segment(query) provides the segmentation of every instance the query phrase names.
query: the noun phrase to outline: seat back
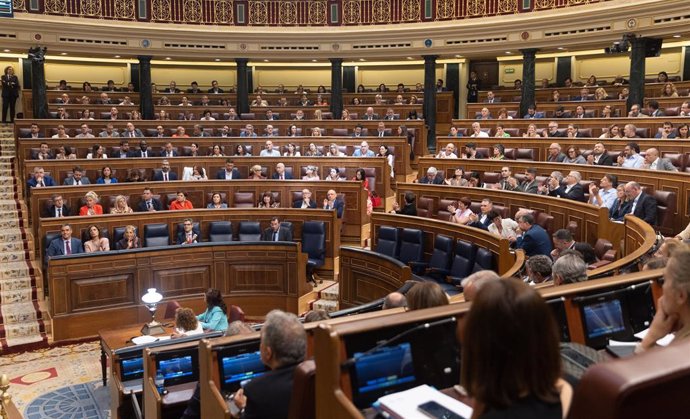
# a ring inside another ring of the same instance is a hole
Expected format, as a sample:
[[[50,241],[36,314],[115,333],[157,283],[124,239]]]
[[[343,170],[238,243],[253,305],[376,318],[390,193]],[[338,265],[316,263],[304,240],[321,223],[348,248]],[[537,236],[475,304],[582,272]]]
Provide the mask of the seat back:
[[[233,241],[232,225],[231,221],[213,221],[209,223],[208,241],[213,242]]]
[[[234,321],[240,321],[244,322],[245,320],[245,314],[241,307],[234,305],[230,305],[228,309],[228,320],[230,323]]]
[[[294,371],[292,391],[288,414],[288,419],[315,419],[315,377],[316,369],[314,360],[306,360],[299,364]]]
[[[236,208],[252,208],[256,206],[256,200],[255,202],[254,192],[234,192],[233,207]]]
[[[261,237],[261,227],[259,222],[251,221],[240,221],[239,224],[238,233],[239,241],[260,241]]]
[[[290,231],[292,237],[293,235],[294,237],[294,227],[292,222],[288,221],[283,221],[280,223],[281,227],[285,228]]]
[[[474,266],[476,256],[477,248],[473,243],[459,239],[455,246],[454,255],[450,271],[450,276],[459,278],[463,278],[471,274]]]
[[[613,249],[613,244],[609,241],[600,237],[595,244],[594,248],[594,252],[596,256],[599,260],[607,260],[611,262],[615,260],[615,252]]]
[[[422,217],[426,217],[426,218],[430,217],[433,213],[433,205],[434,201],[433,198],[425,197],[419,197],[417,200],[417,216]]]
[[[389,226],[381,226],[379,229],[379,234],[376,246],[376,252],[390,257],[395,258],[398,256],[399,246],[399,232],[397,228]]]
[[[690,359],[687,355],[690,351],[690,341],[686,339],[679,343],[675,343],[667,347],[655,349],[639,355],[593,365],[584,374],[574,393],[568,419],[613,419],[655,417],[674,418],[686,417],[690,408],[690,400],[687,396],[687,390],[690,386]]]
[[[169,231],[167,223],[156,223],[154,224],[148,224],[144,226],[143,247],[148,247],[169,246]]]
[[[164,319],[173,319],[175,318],[176,310],[181,307],[179,303],[175,300],[172,300],[167,302],[165,312]]]
[[[429,267],[439,269],[448,270],[451,264],[452,252],[454,243],[452,238],[442,235],[437,235],[434,242],[434,249],[431,257],[429,261]]]
[[[673,219],[675,212],[677,197],[676,192],[659,190],[655,190],[653,195],[657,202],[657,218],[658,228],[664,235],[673,235]]]
[[[423,261],[424,247],[422,230],[416,229],[403,228],[401,236],[401,241],[398,260],[406,264],[410,262],[419,262]]]
[[[473,273],[481,270],[494,270],[494,254],[487,249],[482,247],[478,247],[477,249],[475,261],[473,268]]]
[[[325,246],[326,242],[325,223],[321,221],[305,221],[302,227],[302,251],[308,254],[309,260],[317,262],[318,267],[325,262]]]

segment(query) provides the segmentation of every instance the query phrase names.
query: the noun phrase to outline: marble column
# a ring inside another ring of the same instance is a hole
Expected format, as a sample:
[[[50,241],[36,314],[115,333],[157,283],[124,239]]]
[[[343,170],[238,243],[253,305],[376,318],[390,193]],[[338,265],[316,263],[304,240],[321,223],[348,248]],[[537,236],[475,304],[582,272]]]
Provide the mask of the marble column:
[[[248,78],[248,58],[236,58],[237,68],[237,114],[248,113],[250,110]]]
[[[44,68],[45,54],[48,48],[36,46],[29,49],[28,53],[28,57],[31,61],[31,84],[32,88],[33,114],[33,118],[38,119],[48,119],[49,117],[48,105],[46,91],[45,69]]]
[[[537,49],[531,48],[533,49],[522,49],[523,57],[523,63],[522,86],[519,118],[526,114],[529,106],[535,104],[535,65]]]
[[[430,153],[435,154],[436,150],[436,63],[437,55],[424,55],[424,88],[423,111],[427,133],[427,147]]]
[[[630,40],[631,47],[630,60],[629,93],[626,104],[626,109],[629,112],[633,104],[638,104],[643,107],[644,103],[646,60],[645,53],[647,45],[647,38],[642,38],[631,37]]]
[[[151,72],[151,62],[152,56],[138,56],[139,64],[139,86],[140,106],[140,110],[143,120],[154,120],[154,107]]]
[[[330,108],[333,118],[337,120],[341,118],[343,107],[343,97],[342,93],[343,79],[342,68],[343,58],[330,58],[331,66],[331,85]]]

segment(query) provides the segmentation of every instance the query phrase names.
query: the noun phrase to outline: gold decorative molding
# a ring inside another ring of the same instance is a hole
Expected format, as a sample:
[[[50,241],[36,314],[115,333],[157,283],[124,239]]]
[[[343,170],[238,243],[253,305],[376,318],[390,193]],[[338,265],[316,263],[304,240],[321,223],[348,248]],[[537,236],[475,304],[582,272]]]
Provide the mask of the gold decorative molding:
[[[172,16],[171,11],[171,4],[170,0],[152,0],[151,5],[151,19],[159,21],[170,21]]]
[[[456,0],[437,0],[436,15],[437,19],[450,19],[455,16]]]
[[[93,17],[101,17],[101,0],[81,0],[80,2],[81,12],[83,15]]]
[[[135,9],[135,5],[134,0],[114,0],[114,17],[120,19],[134,19]]]
[[[499,0],[498,7],[498,12],[501,13],[517,13],[518,11],[518,0]]]
[[[234,15],[233,11],[234,9],[234,5],[233,1],[219,0],[214,1],[214,23],[232,23],[234,19]]]
[[[543,9],[552,8],[556,7],[555,0],[535,0],[534,10],[538,10]]]
[[[391,23],[391,4],[390,0],[374,0],[372,6],[372,18],[373,22],[380,23]]]
[[[472,16],[481,16],[486,14],[486,0],[467,0],[467,15]]]
[[[326,1],[316,0],[309,2],[309,25],[323,25],[327,24],[327,15],[326,11],[327,9],[327,5]]]
[[[258,25],[263,25],[268,23],[268,6],[266,2],[258,1],[249,1],[249,24]]]
[[[45,13],[60,14],[67,14],[67,0],[45,0],[44,7]]]
[[[297,7],[295,2],[291,1],[279,1],[279,23],[282,25],[292,25],[297,24]]]
[[[13,0],[13,9],[16,11],[26,11],[26,4],[25,0]]]
[[[201,0],[184,0],[183,5],[183,21],[186,23],[194,23],[201,22],[203,14]]]
[[[357,0],[351,0],[343,2],[343,24],[361,24],[361,11],[360,2]]]
[[[401,5],[401,19],[408,22],[411,21],[419,21],[421,14],[421,7],[422,3],[418,0],[402,0]]]

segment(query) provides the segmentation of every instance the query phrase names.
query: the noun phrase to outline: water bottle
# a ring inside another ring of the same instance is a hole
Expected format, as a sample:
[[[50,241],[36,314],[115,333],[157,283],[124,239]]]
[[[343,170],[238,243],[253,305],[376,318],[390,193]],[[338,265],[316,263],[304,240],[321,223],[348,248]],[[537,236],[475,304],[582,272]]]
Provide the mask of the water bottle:
[[[158,393],[162,395],[164,394],[164,377],[162,373],[158,372],[155,378],[155,383]]]

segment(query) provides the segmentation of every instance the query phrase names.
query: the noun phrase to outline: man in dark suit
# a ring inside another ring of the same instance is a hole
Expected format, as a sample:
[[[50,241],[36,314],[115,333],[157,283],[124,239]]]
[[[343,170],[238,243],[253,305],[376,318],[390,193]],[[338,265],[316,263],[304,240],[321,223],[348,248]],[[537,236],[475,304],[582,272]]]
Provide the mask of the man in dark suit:
[[[417,216],[416,198],[415,194],[409,191],[404,194],[404,198],[405,204],[402,208],[396,201],[393,205],[393,209],[392,213],[404,215]]]
[[[502,100],[501,99],[500,97],[495,97],[495,96],[494,92],[490,91],[487,93],[487,97],[484,101],[484,103],[498,103]]]
[[[10,121],[14,124],[16,109],[16,102],[19,96],[20,86],[18,78],[14,73],[14,69],[11,65],[5,68],[3,76],[1,77],[2,93],[2,123],[7,123],[7,114],[9,110]]]
[[[213,80],[212,82],[212,86],[209,90],[208,88],[208,93],[218,94],[220,93],[224,93],[224,90],[220,88],[219,89],[218,82],[215,80]]]
[[[52,177],[48,175],[45,175],[45,170],[41,167],[35,167],[34,170],[33,177],[27,181],[27,185],[31,188],[32,187],[44,187],[55,186],[55,183]]]
[[[266,120],[279,120],[279,119],[278,115],[274,114],[271,109],[270,109],[266,111]]]
[[[183,221],[183,230],[177,233],[176,243],[180,245],[184,245],[198,243],[200,240],[200,232],[198,226],[195,226],[191,218],[185,218]]]
[[[144,188],[141,201],[137,204],[137,212],[147,212],[160,211],[162,208],[162,204],[160,200],[153,197],[152,190],[149,188]]]
[[[332,210],[335,209],[337,214],[337,218],[342,218],[344,210],[344,202],[337,197],[337,193],[332,189],[327,192],[327,198],[324,199],[323,204],[323,208]]]
[[[238,169],[234,167],[234,163],[231,159],[227,159],[225,165],[225,169],[220,169],[216,175],[216,179],[225,180],[234,180],[242,178],[240,173]]]
[[[176,83],[175,81],[171,81],[168,87],[163,90],[163,93],[180,93],[180,90],[176,87]]]
[[[375,136],[379,137],[383,137],[390,136],[391,132],[386,130],[385,123],[383,122],[379,122],[377,128],[377,132],[376,130]]]
[[[41,133],[40,128],[37,123],[32,123],[30,127],[30,132],[26,134],[22,135],[22,138],[35,138],[33,139],[43,138],[43,134]]]
[[[72,175],[66,178],[63,184],[67,186],[73,186],[86,185],[91,184],[90,179],[84,175],[84,171],[81,167],[77,166],[72,169]]]
[[[444,179],[441,177],[437,176],[438,172],[436,168],[434,167],[429,167],[426,176],[419,179],[418,183],[423,184],[437,184],[439,185],[444,183]]]
[[[535,220],[533,215],[529,213],[526,213],[519,216],[517,220],[519,228],[523,233],[516,241],[516,248],[524,250],[527,256],[531,256],[540,254],[549,257],[552,249],[552,244],[547,232],[540,226],[535,224]]]
[[[176,181],[178,178],[176,173],[170,170],[170,164],[168,160],[163,160],[160,171],[156,171],[153,177],[153,181],[165,181],[163,182],[172,181]]]
[[[308,208],[311,209],[315,209],[317,206],[316,202],[311,198],[312,194],[310,190],[306,188],[302,190],[302,199],[294,202],[293,208],[300,208],[304,209]]]
[[[625,186],[625,193],[626,195],[632,203],[631,214],[643,220],[652,226],[657,225],[657,202],[655,198],[643,192],[640,186],[637,182],[628,182]]]
[[[573,237],[571,232],[567,229],[558,229],[552,236],[553,246],[554,248],[551,253],[551,258],[555,261],[560,257],[561,253],[566,250],[571,250],[575,248],[576,242]]]
[[[144,136],[140,129],[136,128],[135,127],[133,123],[129,122],[126,124],[126,128],[124,132],[123,132],[121,136],[124,137],[135,138],[139,138],[144,137]]]
[[[485,197],[480,204],[480,214],[470,214],[470,220],[471,222],[467,224],[469,226],[482,229],[484,230],[488,230],[489,225],[492,225],[493,219],[488,215],[493,213],[493,204],[491,200]]]
[[[178,152],[173,147],[172,143],[170,142],[169,142],[165,144],[164,149],[160,152],[160,156],[163,157],[176,157],[178,156]]]
[[[262,234],[261,241],[292,241],[292,234],[288,228],[282,227],[280,221],[277,217],[272,217],[270,227],[264,230]]]
[[[56,238],[51,241],[47,249],[46,255],[50,258],[56,256],[76,254],[83,253],[82,244],[80,240],[72,237],[72,230],[70,224],[63,224],[61,227],[61,236]]]
[[[55,155],[53,153],[50,149],[50,146],[45,142],[44,142],[40,144],[40,147],[38,151],[34,152],[32,158],[38,160],[48,160],[55,159]]]
[[[49,206],[47,217],[56,218],[70,216],[70,208],[66,205],[64,203],[63,197],[60,195],[55,195],[52,197],[53,205]]]
[[[582,202],[586,202],[583,188],[579,183],[581,179],[581,174],[576,171],[571,171],[565,178],[565,185],[560,185],[554,188],[550,188],[549,193],[550,196],[557,196],[563,198]]]
[[[587,164],[594,165],[609,166],[613,166],[613,160],[611,156],[607,152],[606,148],[602,142],[595,143],[595,145],[591,154],[587,158]]]
[[[278,163],[276,166],[275,172],[272,176],[272,179],[277,180],[289,180],[293,179],[293,178],[292,174],[286,172],[284,163]]]
[[[519,185],[518,190],[522,192],[536,194],[538,193],[538,183],[536,180],[536,176],[537,172],[535,168],[529,168],[525,170],[525,178],[521,184]]]
[[[149,150],[148,149],[147,141],[143,140],[139,142],[139,149],[133,150],[132,150],[128,153],[128,157],[137,158],[142,158],[153,157],[154,155],[153,151]]]
[[[294,370],[297,365],[303,361],[306,351],[306,334],[302,325],[294,314],[286,313],[279,310],[273,310],[268,314],[261,330],[261,361],[270,368],[269,372],[252,380],[235,393],[234,401],[237,407],[243,412],[242,417],[247,418],[271,418],[278,419],[287,418],[292,394]]]
[[[659,102],[655,100],[650,100],[647,105],[647,109],[650,116],[651,117],[658,117],[665,116],[665,112],[660,109],[659,106]]]
[[[198,84],[195,80],[191,83],[191,87],[187,89],[187,93],[201,93],[201,91],[198,86]]]

